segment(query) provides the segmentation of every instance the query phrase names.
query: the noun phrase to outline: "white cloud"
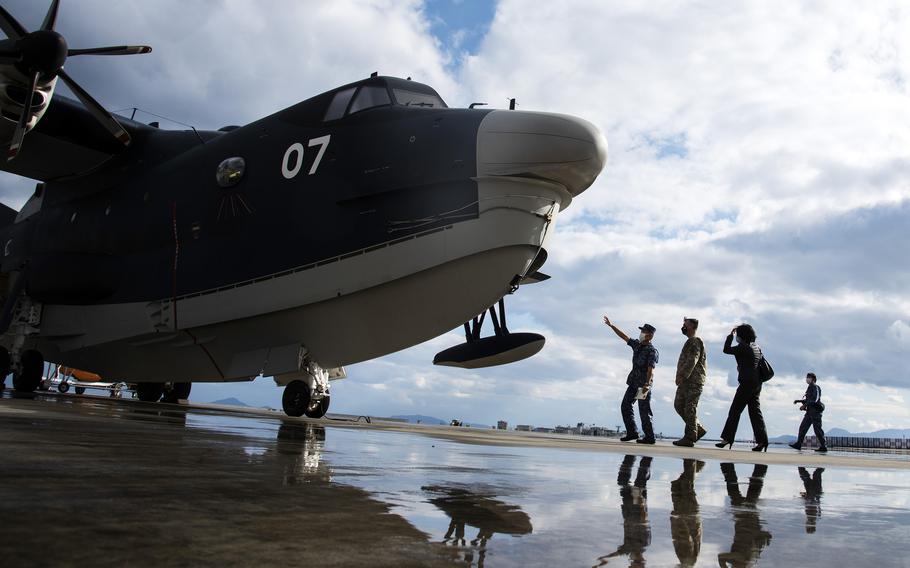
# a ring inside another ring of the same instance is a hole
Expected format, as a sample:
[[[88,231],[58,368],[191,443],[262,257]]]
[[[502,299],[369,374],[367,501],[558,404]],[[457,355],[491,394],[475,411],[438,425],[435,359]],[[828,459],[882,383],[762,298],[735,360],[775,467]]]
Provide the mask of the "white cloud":
[[[904,344],[910,343],[910,325],[909,325],[901,320],[896,320],[887,328],[887,334],[891,339]]]

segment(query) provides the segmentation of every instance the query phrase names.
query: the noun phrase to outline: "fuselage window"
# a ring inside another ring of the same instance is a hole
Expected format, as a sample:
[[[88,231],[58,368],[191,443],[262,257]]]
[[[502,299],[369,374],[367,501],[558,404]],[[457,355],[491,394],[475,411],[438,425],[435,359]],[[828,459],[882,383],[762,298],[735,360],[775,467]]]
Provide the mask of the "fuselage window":
[[[379,86],[363,86],[358,92],[349,110],[348,114],[352,114],[373,107],[391,105],[391,100],[385,87]]]
[[[349,88],[336,93],[329,106],[324,117],[324,121],[329,121],[338,119],[343,117],[346,109],[355,91],[355,88]]]
[[[403,89],[393,89],[394,95],[398,104],[404,106],[431,108],[447,108],[447,106],[438,95],[424,93],[420,93]]]

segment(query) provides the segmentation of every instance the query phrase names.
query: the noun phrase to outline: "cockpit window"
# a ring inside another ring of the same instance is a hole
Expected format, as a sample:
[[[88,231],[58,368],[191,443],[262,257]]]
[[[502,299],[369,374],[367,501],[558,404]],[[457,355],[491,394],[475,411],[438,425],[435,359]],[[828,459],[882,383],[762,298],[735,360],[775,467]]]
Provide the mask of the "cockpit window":
[[[404,89],[396,88],[392,90],[398,104],[404,106],[431,108],[447,108],[447,106],[439,96],[434,94],[421,93]]]
[[[370,108],[392,104],[385,86],[362,86],[358,92],[356,97],[350,107],[348,114],[352,114]]]
[[[344,116],[345,111],[355,91],[355,88],[349,88],[341,91],[337,92],[329,105],[324,118],[324,121],[329,121],[338,119]]]

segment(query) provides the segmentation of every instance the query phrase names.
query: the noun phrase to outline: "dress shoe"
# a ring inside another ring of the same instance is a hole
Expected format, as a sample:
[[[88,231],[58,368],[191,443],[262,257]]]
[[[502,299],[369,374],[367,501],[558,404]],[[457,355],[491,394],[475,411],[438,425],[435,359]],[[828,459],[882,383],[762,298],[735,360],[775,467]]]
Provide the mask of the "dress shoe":
[[[796,450],[801,450],[802,445],[803,444],[794,442],[794,443],[787,444],[790,445],[788,446]]]
[[[637,443],[644,444],[655,444],[655,439],[653,438],[640,438],[636,440]]]
[[[686,438],[681,438],[683,439],[675,440],[671,443],[676,446],[688,447],[692,447],[694,446],[694,442]]]
[[[625,442],[639,439],[637,433],[630,433],[620,438],[620,441]]]
[[[819,452],[827,452],[828,450],[829,449],[825,446],[821,446],[821,447],[815,449],[814,451]]]

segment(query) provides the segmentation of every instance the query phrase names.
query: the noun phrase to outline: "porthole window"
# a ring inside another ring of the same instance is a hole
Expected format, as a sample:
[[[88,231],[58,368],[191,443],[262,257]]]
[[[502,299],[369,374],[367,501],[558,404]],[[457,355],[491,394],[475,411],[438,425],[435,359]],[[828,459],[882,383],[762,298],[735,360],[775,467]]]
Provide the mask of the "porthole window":
[[[219,165],[216,172],[216,179],[220,187],[224,188],[231,187],[238,184],[241,180],[245,171],[245,160],[240,157],[234,157],[223,160]]]

